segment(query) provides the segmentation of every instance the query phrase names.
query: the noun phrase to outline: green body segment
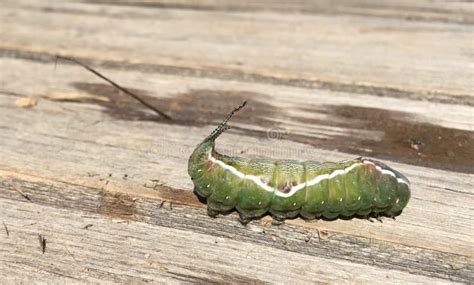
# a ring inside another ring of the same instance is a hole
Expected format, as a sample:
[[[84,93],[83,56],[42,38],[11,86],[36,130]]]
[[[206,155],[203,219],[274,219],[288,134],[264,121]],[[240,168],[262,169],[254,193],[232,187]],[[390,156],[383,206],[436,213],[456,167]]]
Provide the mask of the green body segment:
[[[400,213],[407,204],[410,197],[409,182],[403,175],[379,162],[363,158],[337,163],[322,163],[314,161],[301,162],[290,160],[248,159],[224,156],[214,151],[214,140],[206,140],[195,149],[189,160],[188,171],[193,181],[196,193],[207,199],[209,215],[229,212],[236,207],[243,221],[262,216],[269,211],[275,219],[281,220],[299,215],[306,219],[322,217],[333,219],[339,216],[351,217],[355,215],[364,216],[374,213],[394,216]]]

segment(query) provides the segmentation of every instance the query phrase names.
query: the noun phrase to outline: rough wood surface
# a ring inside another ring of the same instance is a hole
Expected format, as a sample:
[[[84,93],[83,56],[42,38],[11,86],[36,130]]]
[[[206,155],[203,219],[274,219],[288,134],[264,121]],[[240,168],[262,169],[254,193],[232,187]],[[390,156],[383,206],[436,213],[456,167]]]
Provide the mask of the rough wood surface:
[[[471,7],[461,4],[390,2],[379,4],[370,1],[342,2],[333,7],[326,1],[269,2],[183,1],[149,1],[135,4],[124,1],[78,2],[6,1],[0,12],[0,213],[0,279],[15,282],[102,282],[135,283],[148,282],[249,283],[282,282],[419,283],[472,282],[474,275],[474,164],[474,102],[472,20]],[[234,128],[217,141],[220,150],[233,155],[325,160],[341,160],[365,154],[388,162],[408,176],[413,185],[411,202],[399,218],[373,223],[361,219],[308,222],[296,218],[281,226],[271,226],[269,217],[242,227],[234,214],[214,219],[207,217],[205,207],[192,192],[192,184],[186,173],[187,159],[193,148],[233,106],[249,98],[249,107],[232,121]],[[54,54],[74,56],[90,64],[174,118],[169,123],[74,64],[54,60]],[[41,252],[38,235],[46,239],[45,254]]]

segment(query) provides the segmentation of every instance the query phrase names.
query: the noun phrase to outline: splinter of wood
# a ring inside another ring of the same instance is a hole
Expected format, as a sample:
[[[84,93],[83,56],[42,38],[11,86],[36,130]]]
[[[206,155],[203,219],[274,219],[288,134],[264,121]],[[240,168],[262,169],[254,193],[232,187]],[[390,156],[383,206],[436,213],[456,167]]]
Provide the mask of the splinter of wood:
[[[101,78],[116,88],[135,99],[136,100],[149,109],[153,111],[159,115],[160,116],[168,120],[171,120],[172,118],[166,114],[150,104],[137,95],[133,93],[124,87],[121,86],[92,68],[76,59],[71,57],[60,56],[56,56],[56,58],[73,62],[81,66],[92,73]]]
[[[3,223],[2,221],[6,234],[6,236],[9,237],[9,231],[7,226],[4,221]]]
[[[40,246],[41,249],[43,254],[45,253],[46,249],[46,239],[40,234],[38,234],[38,235]]]
[[[15,191],[16,191],[21,195],[27,200],[31,202],[31,200],[29,196],[21,190],[14,185],[13,181],[10,181],[10,184]]]
[[[93,226],[93,224],[87,224],[87,225],[82,228],[85,229],[86,229],[86,230]]]

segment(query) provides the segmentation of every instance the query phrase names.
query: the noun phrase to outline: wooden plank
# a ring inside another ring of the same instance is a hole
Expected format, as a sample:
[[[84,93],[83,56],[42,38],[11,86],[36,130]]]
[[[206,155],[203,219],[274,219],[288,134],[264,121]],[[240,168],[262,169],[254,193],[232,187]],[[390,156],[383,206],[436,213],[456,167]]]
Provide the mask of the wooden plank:
[[[166,106],[177,121],[172,124],[162,121],[136,121],[137,118],[148,118],[128,100],[122,109],[104,108],[97,104],[103,101],[81,102],[64,102],[42,99],[34,109],[19,109],[13,104],[17,96],[0,96],[3,118],[1,122],[3,147],[0,153],[6,162],[1,168],[6,176],[17,177],[30,175],[107,190],[151,197],[162,197],[160,191],[153,190],[156,184],[189,191],[189,196],[183,201],[192,205],[200,205],[192,193],[192,184],[186,172],[188,157],[195,145],[213,128],[212,124],[243,98],[231,96],[241,90],[241,84],[214,80],[165,76],[147,78],[132,71],[105,70],[125,86],[140,86],[143,94],[149,94],[149,99],[164,96],[171,100]],[[318,227],[338,232],[462,255],[472,256],[473,238],[472,212],[473,196],[473,175],[433,169],[401,163],[391,163],[409,176],[413,183],[413,198],[405,212],[396,222],[388,221],[383,224],[371,224],[364,220],[325,222],[318,223]],[[373,99],[353,94],[319,95],[308,96],[308,90],[297,88],[278,88],[273,86],[255,84],[245,86],[257,94],[270,94],[271,104],[264,104],[256,98],[252,99],[256,106],[239,115],[233,125],[246,131],[229,132],[219,140],[219,149],[234,155],[244,148],[246,156],[262,156],[278,158],[291,157],[298,159],[341,160],[353,156],[331,150],[317,149],[293,140],[288,136],[276,140],[262,139],[271,125],[255,116],[249,121],[244,118],[260,113],[268,119],[278,118],[279,111],[266,112],[270,110],[286,110],[293,115],[297,113],[297,106],[323,106],[345,102],[359,107],[368,104],[372,107],[400,110],[410,110],[413,119],[435,122],[434,115],[426,110],[437,108],[437,122],[442,125],[472,130],[472,107],[437,103],[430,107],[430,103],[388,98]],[[39,96],[56,92],[83,93],[86,79],[97,80],[76,66],[59,65],[56,70],[62,76],[48,79],[39,78],[54,69],[53,65],[6,59],[2,59],[2,70],[8,70],[4,90],[19,90],[18,81],[12,80],[26,73],[31,80],[23,90]],[[288,132],[292,134],[303,128],[316,141],[320,135],[326,140],[361,131],[357,129],[337,129],[311,121],[311,125],[295,123],[303,120],[293,119]],[[214,97],[201,97],[191,90],[223,90],[227,90]],[[380,134],[376,131],[367,130],[364,134],[366,140],[379,138]],[[166,198],[178,202],[183,200],[181,193],[167,194]],[[100,84],[96,94],[90,90],[89,96],[105,95]],[[178,96],[189,93],[193,96],[192,103]],[[315,226],[296,219],[293,223],[306,227]],[[468,131],[471,137],[466,146],[472,147],[472,131]],[[465,152],[467,161],[471,161],[472,152]],[[430,234],[420,236],[420,229]],[[151,94],[152,90],[160,90],[159,94]],[[256,131],[259,136],[248,136]],[[220,101],[212,102],[221,95]],[[252,124],[253,119],[261,125]],[[122,117],[116,117],[119,110]]]
[[[102,282],[106,281],[121,282],[177,281],[234,283],[289,282],[348,282],[352,283],[393,282],[397,283],[434,282],[438,283],[465,282],[472,278],[472,263],[464,257],[423,249],[419,249],[331,232],[318,232],[288,225],[277,227],[262,223],[243,226],[233,217],[226,217],[214,220],[206,216],[205,211],[181,205],[160,207],[159,201],[147,198],[113,194],[105,191],[54,181],[40,181],[30,176],[30,180],[14,181],[32,196],[32,203],[18,196],[5,180],[0,180],[0,212],[11,233],[9,237],[0,238],[1,264],[0,278],[7,280],[20,270],[24,275],[21,279],[39,282],[62,281]],[[47,249],[43,255],[40,249],[37,238],[38,233],[47,239]]]
[[[12,282],[99,282],[138,283],[153,282],[236,283],[290,282],[357,283],[468,283],[474,279],[474,224],[474,99],[471,4],[424,1],[345,2],[311,1],[212,1],[165,0],[133,2],[116,0],[91,3],[84,2],[4,1],[0,15],[2,26],[0,49],[0,218],[6,234],[0,233],[0,279]],[[195,145],[211,131],[227,112],[247,98],[250,105],[230,123],[235,127],[218,140],[218,149],[226,153],[251,157],[340,160],[362,155],[383,159],[408,176],[413,183],[411,202],[399,218],[375,223],[360,219],[308,222],[296,218],[281,226],[271,226],[269,216],[242,227],[235,214],[211,219],[194,193],[186,170],[188,157]],[[77,56],[173,117],[167,122],[80,68],[61,61],[55,64],[54,54]],[[43,255],[37,236],[46,237],[46,250]]]
[[[60,54],[98,59],[104,59],[156,65],[210,72],[250,80],[264,79],[282,84],[329,88],[342,91],[350,89],[364,93],[425,98],[445,98],[451,96],[471,102],[474,88],[473,78],[474,68],[468,63],[473,61],[472,25],[434,22],[423,23],[386,18],[370,18],[348,15],[300,15],[262,12],[248,13],[238,13],[222,11],[163,10],[107,5],[105,10],[101,5],[78,3],[67,3],[55,6],[42,1],[28,1],[20,5],[16,2],[5,6],[0,15],[3,19],[4,32],[1,47],[4,54],[15,49],[15,56],[26,56],[30,52]],[[111,27],[115,27],[112,41],[110,34]],[[29,44],[31,38],[36,39],[33,46]],[[141,27],[155,27],[145,31]],[[44,23],[45,12],[49,20]]]

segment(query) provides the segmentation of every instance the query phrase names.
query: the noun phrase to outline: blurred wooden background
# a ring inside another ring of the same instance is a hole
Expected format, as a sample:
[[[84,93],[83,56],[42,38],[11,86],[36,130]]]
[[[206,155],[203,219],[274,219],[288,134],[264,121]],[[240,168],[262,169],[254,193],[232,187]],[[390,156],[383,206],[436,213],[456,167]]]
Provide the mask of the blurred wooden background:
[[[240,283],[292,282],[353,283],[471,283],[474,278],[474,36],[474,5],[468,2],[432,1],[232,1],[228,0],[134,1],[3,1],[0,10],[0,223],[0,278],[3,283],[119,282],[136,284],[153,282]],[[244,226],[237,221],[237,214],[211,219],[192,191],[192,184],[187,174],[187,159],[193,149],[235,105],[248,98],[250,105],[231,122],[234,128],[217,141],[219,150],[233,155],[322,160],[340,160],[362,155],[384,160],[412,179],[412,199],[401,216],[374,223],[361,219],[307,222],[297,218],[277,227],[267,217]],[[173,117],[166,121],[74,63],[54,60],[56,55],[71,56],[87,63]],[[43,254],[38,235],[47,240]]]

